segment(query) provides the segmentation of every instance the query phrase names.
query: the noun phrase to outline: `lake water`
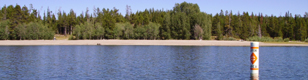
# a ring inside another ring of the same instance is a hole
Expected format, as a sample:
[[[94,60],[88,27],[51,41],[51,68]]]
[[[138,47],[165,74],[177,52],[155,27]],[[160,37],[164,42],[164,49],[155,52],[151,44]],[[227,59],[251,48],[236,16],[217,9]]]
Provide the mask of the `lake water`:
[[[48,79],[63,79],[67,80],[84,79],[123,79],[127,80],[136,79],[145,79],[149,80],[158,79],[165,79],[178,80],[182,79],[205,80],[224,80],[228,79],[237,80],[246,80],[250,79],[250,47],[234,47],[212,46],[0,46],[0,78],[12,80],[21,79],[28,79],[32,80],[37,79],[43,80]],[[308,47],[260,47],[260,80],[303,80],[308,79]]]

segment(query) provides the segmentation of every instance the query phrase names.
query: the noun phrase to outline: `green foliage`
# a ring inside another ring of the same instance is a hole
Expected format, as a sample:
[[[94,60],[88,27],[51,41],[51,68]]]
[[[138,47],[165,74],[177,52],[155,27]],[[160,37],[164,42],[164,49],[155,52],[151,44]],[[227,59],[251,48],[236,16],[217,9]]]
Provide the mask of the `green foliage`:
[[[164,16],[164,20],[160,31],[161,31],[161,39],[171,39],[171,29],[170,28],[171,24],[170,17],[171,19],[170,14],[170,12],[168,13]]]
[[[283,38],[281,37],[275,37],[274,40],[276,42],[284,42]]]
[[[0,21],[0,40],[7,40],[9,36],[9,28],[8,24],[10,24],[9,20],[3,20],[5,21]]]
[[[77,39],[81,39],[81,35],[82,37],[81,32],[82,31],[83,31],[80,25],[83,25],[81,24],[79,25],[76,25],[74,29],[73,34],[74,37],[73,38],[69,38],[73,40]]]
[[[304,40],[306,41],[304,42],[308,42],[308,38]]]
[[[93,24],[95,23],[88,21],[84,23],[79,25],[76,25],[74,30],[73,32],[73,36],[76,36],[72,38],[75,39],[95,39],[100,38],[102,34],[98,34],[101,33],[97,31],[101,31],[101,25],[98,24],[96,25]]]
[[[147,37],[147,39],[157,39],[159,32],[159,28],[162,26],[159,24],[150,22],[147,26],[146,24],[145,26]]]
[[[141,26],[137,26],[134,30],[135,35],[134,35],[136,39],[156,39],[158,38],[159,30],[159,29],[161,26],[160,24],[149,22],[149,24],[147,25]]]
[[[218,40],[222,40],[223,37],[222,32],[220,26],[220,22],[218,22],[217,25],[217,38]]]
[[[96,37],[96,39],[102,39],[103,38],[105,33],[105,29],[103,27],[100,23],[95,23],[94,28],[95,29],[94,32],[94,37]]]
[[[261,38],[257,36],[252,36],[254,37],[250,37],[245,40],[250,41],[254,41],[267,42],[287,42],[290,40],[287,38],[283,39],[282,37],[275,37],[274,39],[270,37],[261,37]]]
[[[102,39],[104,38],[105,30],[101,24],[99,23],[94,23],[96,24],[92,23],[94,22],[88,21],[82,24],[76,25],[74,29],[73,33],[72,37],[73,36],[71,39],[73,40],[78,39]]]
[[[283,16],[276,17],[272,15],[270,16],[267,15],[250,13],[246,12],[234,14],[232,11],[222,11],[213,16],[204,12],[201,12],[198,4],[184,2],[180,3],[176,3],[172,10],[153,10],[155,8],[147,9],[133,13],[132,14],[129,6],[128,11],[124,18],[117,8],[110,9],[106,8],[101,9],[99,8],[95,8],[93,14],[89,14],[89,9],[87,8],[86,12],[78,15],[72,9],[67,13],[59,9],[58,13],[52,13],[48,7],[42,18],[38,10],[33,8],[31,4],[29,8],[25,6],[15,5],[3,6],[0,11],[0,40],[17,39],[49,39],[51,35],[56,34],[72,35],[70,39],[164,39],[162,40],[171,39],[211,39],[211,36],[216,36],[218,40],[226,40],[243,39],[263,41],[267,42],[270,41],[274,42],[279,41],[299,40],[304,41],[308,36],[308,19],[306,13],[303,18],[300,14],[295,16],[288,12]],[[195,28],[196,23],[197,24],[201,27]],[[258,36],[262,38],[255,37],[253,36]],[[52,33],[48,32],[52,30]]]
[[[134,35],[136,39],[145,39],[147,34],[145,33],[146,31],[144,27],[142,26],[137,26],[134,30],[134,34],[136,35]]]
[[[134,29],[132,25],[128,22],[124,23],[124,35],[123,35],[125,39],[129,39],[134,38]]]
[[[53,39],[54,35],[54,32],[49,28],[41,23],[37,22],[31,22],[28,24],[21,24],[16,27],[14,31],[14,32],[17,36],[18,38],[16,39],[26,40],[26,39],[30,40],[45,39]]]
[[[115,25],[114,31],[113,29],[114,34],[114,38],[119,39],[120,39],[120,38],[123,34],[123,32],[125,28],[125,24],[117,23]]]
[[[71,40],[77,40],[76,36],[70,35],[68,39]]]
[[[171,11],[167,11],[164,17],[164,20],[162,24],[161,22],[162,27],[160,30],[160,38],[163,39],[199,39],[197,38],[206,39],[210,39],[211,35],[211,26],[212,28],[211,19],[211,15],[205,13],[200,11],[199,6],[196,4],[184,2],[182,3],[177,3]],[[201,34],[196,34],[200,36],[201,37],[195,37],[195,32],[194,28],[195,24],[197,24],[203,29],[203,33]]]
[[[16,33],[19,38],[20,39],[26,40],[24,39],[26,39],[28,35],[26,35],[27,30],[26,29],[28,25],[24,23],[23,24],[19,24],[15,30]],[[30,27],[29,26],[29,28],[30,28]],[[29,37],[28,36],[28,38],[29,38]]]
[[[291,40],[289,38],[285,38],[284,41],[285,42],[289,42]]]
[[[250,37],[245,40],[250,41],[255,41],[268,42],[272,42],[274,40],[272,38],[268,37],[263,37],[261,38],[257,36],[252,36],[254,37]],[[261,41],[261,39],[262,39],[262,40]]]

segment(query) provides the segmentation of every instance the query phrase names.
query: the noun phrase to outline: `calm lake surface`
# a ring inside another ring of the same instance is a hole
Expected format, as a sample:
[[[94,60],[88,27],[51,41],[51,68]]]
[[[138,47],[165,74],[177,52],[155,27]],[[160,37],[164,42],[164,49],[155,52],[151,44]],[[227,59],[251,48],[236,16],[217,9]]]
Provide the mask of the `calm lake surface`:
[[[181,79],[206,80],[211,80],[216,79],[223,80],[227,79],[238,80],[246,80],[250,79],[250,47],[234,47],[212,46],[0,46],[0,78],[12,80],[21,79],[28,79],[32,80],[37,79],[63,79],[67,80],[84,79],[124,79],[128,80],[133,79],[166,79],[177,80]],[[260,47],[260,80],[308,80],[308,47]]]

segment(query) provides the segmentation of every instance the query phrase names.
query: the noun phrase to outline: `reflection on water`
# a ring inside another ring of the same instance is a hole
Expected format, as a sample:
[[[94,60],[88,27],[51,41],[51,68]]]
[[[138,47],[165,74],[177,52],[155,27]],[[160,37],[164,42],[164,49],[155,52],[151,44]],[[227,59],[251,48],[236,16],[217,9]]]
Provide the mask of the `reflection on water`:
[[[77,79],[170,79],[174,80],[185,79],[197,79],[201,80],[224,79],[247,80],[250,76],[250,64],[249,60],[250,54],[250,47],[236,47],[200,46],[120,46],[0,46],[0,78],[3,79]],[[260,79],[297,79],[308,79],[308,63],[306,58],[308,58],[307,47],[260,47]]]

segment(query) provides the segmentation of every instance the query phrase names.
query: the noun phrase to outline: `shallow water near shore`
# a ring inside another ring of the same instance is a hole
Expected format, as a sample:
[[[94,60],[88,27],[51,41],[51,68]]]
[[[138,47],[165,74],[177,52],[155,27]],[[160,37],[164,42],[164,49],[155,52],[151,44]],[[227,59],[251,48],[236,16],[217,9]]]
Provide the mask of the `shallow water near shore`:
[[[245,80],[250,79],[250,47],[235,47],[213,46],[0,46],[0,78],[13,80],[18,79],[70,79],[124,79],[128,80],[135,79],[170,79],[174,80],[185,79],[211,80],[216,79],[223,80],[227,79],[240,80]],[[308,47],[260,47],[260,79],[269,80],[273,79],[278,80],[302,80],[308,78],[308,69],[307,71],[308,63]]]

